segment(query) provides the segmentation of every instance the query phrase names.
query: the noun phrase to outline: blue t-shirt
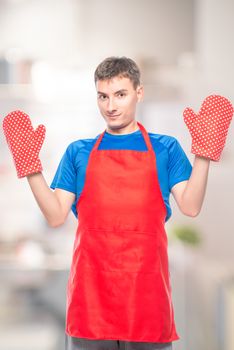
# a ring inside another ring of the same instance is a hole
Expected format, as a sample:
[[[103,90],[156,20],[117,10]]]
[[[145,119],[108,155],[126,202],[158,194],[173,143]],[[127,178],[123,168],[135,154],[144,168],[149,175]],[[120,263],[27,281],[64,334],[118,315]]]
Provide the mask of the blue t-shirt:
[[[171,217],[171,210],[169,198],[172,187],[176,184],[182,181],[188,180],[191,174],[192,168],[191,164],[181,146],[176,138],[171,136],[152,133],[148,133],[156,156],[156,160],[159,183],[162,194],[167,210],[166,221]],[[84,187],[85,179],[86,169],[90,153],[100,134],[94,138],[88,139],[82,139],[72,142],[67,148],[60,162],[53,180],[50,186],[52,189],[59,188],[71,192],[75,194],[75,200],[72,206],[72,210],[77,218],[76,204]],[[107,150],[118,149],[129,150],[148,151],[141,130],[136,131],[128,134],[113,135],[105,131],[104,135],[98,149]]]

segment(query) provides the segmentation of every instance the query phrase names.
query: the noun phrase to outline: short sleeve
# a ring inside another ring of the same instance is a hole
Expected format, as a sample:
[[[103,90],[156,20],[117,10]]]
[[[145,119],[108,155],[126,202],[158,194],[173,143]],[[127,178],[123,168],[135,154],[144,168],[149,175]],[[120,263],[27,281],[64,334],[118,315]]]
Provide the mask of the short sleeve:
[[[174,185],[182,181],[185,181],[189,179],[192,171],[192,166],[189,160],[180,144],[176,138],[171,139],[173,140],[169,148],[169,157],[168,170],[169,182],[169,186],[170,192]]]
[[[56,172],[52,182],[50,186],[53,189],[58,188],[66,190],[75,194],[76,194],[76,172],[74,164],[72,146],[72,144],[70,144],[63,155]]]

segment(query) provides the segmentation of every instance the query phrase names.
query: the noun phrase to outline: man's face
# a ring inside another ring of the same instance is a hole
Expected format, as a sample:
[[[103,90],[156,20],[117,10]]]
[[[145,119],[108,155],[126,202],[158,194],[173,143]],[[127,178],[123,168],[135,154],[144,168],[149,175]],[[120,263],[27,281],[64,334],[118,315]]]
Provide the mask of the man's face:
[[[138,102],[142,99],[143,95],[143,87],[139,86],[135,89],[132,82],[129,78],[117,76],[113,78],[106,80],[98,80],[96,83],[97,96],[98,106],[101,113],[106,122],[107,126],[107,130],[119,132],[126,130],[130,131],[130,126],[136,124],[135,118],[136,106]]]

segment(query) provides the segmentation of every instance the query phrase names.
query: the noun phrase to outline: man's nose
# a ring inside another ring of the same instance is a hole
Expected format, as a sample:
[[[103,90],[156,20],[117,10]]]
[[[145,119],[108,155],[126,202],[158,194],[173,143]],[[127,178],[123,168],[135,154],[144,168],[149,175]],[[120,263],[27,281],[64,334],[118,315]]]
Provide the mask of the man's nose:
[[[110,113],[116,110],[116,105],[114,101],[114,99],[110,98],[109,97],[107,108],[108,112]]]

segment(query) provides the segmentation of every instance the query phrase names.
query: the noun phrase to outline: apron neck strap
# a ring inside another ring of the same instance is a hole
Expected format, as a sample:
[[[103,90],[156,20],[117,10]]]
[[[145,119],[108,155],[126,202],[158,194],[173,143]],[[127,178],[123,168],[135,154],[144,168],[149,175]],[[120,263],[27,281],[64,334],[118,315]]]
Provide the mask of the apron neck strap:
[[[142,124],[140,124],[137,120],[137,126],[138,124],[140,131],[141,129],[142,135],[143,137],[145,142],[148,149],[148,151],[153,151],[153,148],[148,133]],[[97,150],[100,144],[105,133],[105,131],[103,131],[100,135],[95,144],[93,148],[93,150]]]
[[[140,124],[137,120],[137,123],[141,131],[145,142],[148,149],[148,151],[153,151],[152,142],[151,144],[150,138],[148,133],[142,124]]]

